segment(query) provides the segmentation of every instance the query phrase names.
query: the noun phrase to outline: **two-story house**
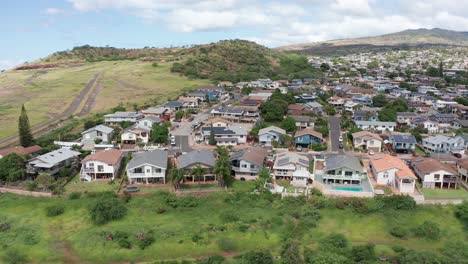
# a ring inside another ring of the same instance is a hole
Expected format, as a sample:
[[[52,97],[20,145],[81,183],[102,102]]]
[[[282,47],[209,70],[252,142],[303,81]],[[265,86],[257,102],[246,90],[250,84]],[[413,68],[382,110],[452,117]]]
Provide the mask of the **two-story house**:
[[[360,131],[352,134],[354,148],[360,148],[366,150],[377,152],[381,152],[383,141],[380,136],[374,133],[372,133],[368,131]]]
[[[272,146],[273,141],[280,142],[281,142],[281,137],[282,135],[286,135],[286,131],[285,130],[275,126],[270,126],[259,130],[258,136],[259,138],[259,143],[264,146],[268,147]]]
[[[442,135],[437,135],[428,137],[422,139],[422,144],[425,149],[432,152],[443,153],[451,153],[455,154],[456,153],[463,154],[465,149],[465,143],[464,139],[460,136],[456,136],[450,137]]]
[[[158,124],[158,125],[163,123],[163,121],[161,118],[154,116],[149,115],[151,116],[146,116],[143,118],[139,120],[138,120],[137,124],[141,125],[139,126],[144,126],[150,129],[152,129],[154,125]]]
[[[410,165],[421,182],[422,184],[422,188],[435,189],[435,188],[448,189],[456,189],[457,187],[458,180],[456,176],[457,173],[451,168],[448,165],[444,164],[437,160],[430,158],[423,158],[419,157],[411,160]]]
[[[134,125],[123,130],[121,136],[121,140],[122,144],[129,144],[144,143],[148,143],[150,135],[151,129],[143,125],[137,124]]]
[[[232,169],[234,173],[235,178],[242,181],[254,180],[257,179],[259,174],[263,167],[267,154],[267,150],[261,147],[247,148],[249,149],[240,150],[235,152],[231,155]]]
[[[102,125],[98,125],[96,126],[88,129],[81,133],[82,135],[82,142],[85,146],[86,145],[90,143],[94,145],[95,141],[100,141],[103,143],[109,143],[112,141],[114,134],[114,129],[110,127]]]
[[[355,121],[378,121],[378,112],[374,111],[358,110],[353,112],[353,117],[351,118]]]
[[[468,158],[464,158],[466,159],[462,159],[457,162],[457,167],[456,165],[458,176],[460,179],[461,180],[465,182],[468,182]]]
[[[321,183],[326,184],[347,184],[360,185],[363,179],[367,179],[367,176],[365,175],[363,167],[360,162],[358,158],[354,156],[345,154],[340,154],[338,155],[331,155],[324,158],[323,168],[314,168],[315,180]],[[319,169],[321,173],[318,172]]]
[[[130,122],[135,123],[140,119],[144,117],[143,114],[136,112],[121,112],[119,111],[112,114],[110,114],[104,115],[104,119],[106,124],[118,124],[122,122]]]
[[[163,150],[152,150],[150,151],[140,152],[132,155],[132,158],[127,165],[126,170],[128,179],[131,184],[140,183],[148,184],[153,183],[166,183],[166,175],[168,167],[168,152]]]
[[[393,132],[396,126],[396,123],[394,122],[371,121],[370,121],[355,121],[356,127],[361,129],[364,130],[370,130],[384,132]]]
[[[314,121],[312,117],[303,115],[290,115],[287,117],[289,117],[295,120],[295,122],[297,129],[314,128]]]
[[[163,106],[163,107],[168,109],[174,112],[179,110],[182,109],[184,103],[183,102],[175,101],[170,101],[166,102]]]
[[[81,162],[82,165],[80,173],[80,179],[82,180],[91,181],[104,179],[108,180],[109,179],[114,180],[118,175],[124,153],[120,150],[114,149],[109,149],[92,154],[85,157]]]
[[[322,134],[312,129],[307,128],[297,131],[294,135],[295,146],[307,147],[314,144],[321,144],[324,140]]]
[[[58,173],[65,168],[72,167],[79,164],[79,158],[80,152],[74,151],[68,148],[63,147],[63,148],[58,149],[36,157],[29,160],[26,165],[26,172],[29,174],[38,174],[45,173],[53,175]]]
[[[189,181],[193,182],[197,181],[201,181],[203,179],[198,179],[194,174],[193,176],[192,170],[197,167],[202,167],[205,171],[203,178],[204,182],[208,181],[212,181],[216,180],[216,176],[213,171],[216,162],[215,157],[213,151],[209,150],[193,150],[193,151],[183,154],[177,158],[177,167],[184,170],[184,181]]]
[[[419,117],[419,115],[413,112],[397,112],[397,123],[400,125],[410,125],[413,121],[414,119]]]
[[[202,136],[205,143],[209,144],[211,134],[214,133],[214,139],[217,145],[225,146],[243,144],[247,142],[247,137],[248,133],[246,128],[242,126],[215,127],[202,127]]]
[[[401,193],[414,193],[415,183],[417,178],[411,170],[405,163],[404,161],[397,157],[386,154],[378,154],[380,155],[370,156],[370,164],[369,166],[371,170],[375,180],[378,185],[384,185],[397,188]]]
[[[414,151],[417,143],[415,137],[409,134],[393,134],[389,136],[389,141],[392,146],[393,150],[397,152],[404,152],[406,153]]]
[[[291,152],[287,151],[288,152],[283,152],[276,154],[272,172],[276,179],[280,180],[284,179],[291,180],[295,171],[302,170],[309,170],[310,162],[309,157],[299,154],[295,152]]]

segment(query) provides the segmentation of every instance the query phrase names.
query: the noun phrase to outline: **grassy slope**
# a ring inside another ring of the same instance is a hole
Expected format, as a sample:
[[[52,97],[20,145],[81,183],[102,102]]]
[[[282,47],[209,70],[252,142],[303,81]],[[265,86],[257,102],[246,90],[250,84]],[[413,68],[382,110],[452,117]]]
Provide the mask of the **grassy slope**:
[[[191,87],[209,83],[205,80],[191,80],[169,72],[170,64],[160,63],[159,67],[152,67],[151,63],[135,61],[102,61],[104,62],[87,63],[78,67],[47,69],[47,74],[37,74],[37,70],[19,71],[11,71],[0,74],[0,121],[2,125],[0,132],[0,139],[15,133],[21,104],[25,103],[28,112],[31,125],[47,120],[50,116],[64,111],[71,102],[79,93],[96,73],[103,72],[102,77],[97,82],[103,87],[96,99],[96,104],[93,108],[92,112],[108,110],[121,102],[125,104],[156,102],[160,102],[169,97],[174,97],[187,87]],[[116,78],[129,84],[138,86],[138,88],[127,88],[116,82]],[[33,76],[37,76],[31,82],[27,80]],[[9,91],[4,96],[1,91]]]
[[[195,208],[168,209],[164,214],[157,214],[157,208],[163,206],[161,199],[154,197],[134,197],[128,205],[130,213],[123,219],[98,227],[91,224],[85,207],[93,198],[82,198],[78,200],[22,197],[11,195],[0,195],[0,202],[2,206],[0,217],[10,219],[13,224],[12,230],[0,234],[0,257],[7,250],[12,248],[23,251],[35,263],[58,263],[65,262],[70,258],[78,259],[82,263],[105,263],[127,260],[139,261],[160,259],[191,258],[222,253],[216,243],[219,238],[231,238],[236,246],[235,253],[261,248],[268,248],[278,255],[280,247],[280,233],[285,224],[281,224],[283,218],[278,201],[271,203],[264,201],[257,202],[250,198],[234,204],[225,202],[225,194],[219,193],[202,199],[199,206]],[[466,239],[466,235],[460,222],[454,216],[452,206],[443,207],[431,206],[420,208],[414,211],[383,214],[359,215],[348,210],[322,209],[322,217],[317,228],[306,231],[303,244],[309,247],[314,247],[319,239],[333,232],[343,233],[354,243],[372,242],[377,245],[378,253],[393,254],[390,246],[397,245],[415,249],[437,249],[450,239]],[[441,241],[429,241],[412,238],[402,240],[391,237],[387,232],[392,226],[401,225],[407,228],[413,228],[428,219],[441,225],[442,237]],[[131,249],[120,249],[116,242],[107,241],[99,233],[104,232],[126,231],[136,235],[137,231],[154,229],[156,242],[144,251],[135,247]],[[240,232],[237,223],[222,224],[218,215],[228,207],[235,211],[243,223],[251,226],[247,232]],[[66,214],[53,218],[45,217],[44,207],[55,203],[66,204]],[[24,245],[28,234],[32,234],[39,242],[34,245]],[[203,237],[202,242],[192,242],[192,237],[196,233]],[[207,231],[212,226],[219,227],[224,225],[225,231]],[[11,235],[19,229],[17,237]]]

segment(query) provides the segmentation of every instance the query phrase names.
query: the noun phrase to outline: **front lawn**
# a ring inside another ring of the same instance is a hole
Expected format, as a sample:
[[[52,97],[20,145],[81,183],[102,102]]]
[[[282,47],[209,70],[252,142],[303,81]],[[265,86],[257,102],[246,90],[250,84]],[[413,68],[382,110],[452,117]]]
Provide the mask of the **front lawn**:
[[[91,182],[81,181],[78,173],[65,187],[65,192],[67,193],[78,192],[92,192],[113,191],[117,191],[119,184],[119,180],[117,180],[112,183],[109,181],[95,181]]]
[[[462,188],[460,188],[456,190],[434,189],[427,189],[419,188],[419,189],[424,195],[426,200],[427,199],[463,199],[467,200],[468,198],[468,192]]]

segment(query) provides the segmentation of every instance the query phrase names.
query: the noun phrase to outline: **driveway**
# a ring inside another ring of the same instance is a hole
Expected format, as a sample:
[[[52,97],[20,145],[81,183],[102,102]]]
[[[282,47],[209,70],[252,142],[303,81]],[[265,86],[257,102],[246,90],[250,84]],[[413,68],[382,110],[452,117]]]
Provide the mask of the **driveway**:
[[[333,152],[338,152],[343,155],[344,151],[344,150],[339,148],[339,139],[340,135],[342,135],[340,123],[341,122],[339,117],[330,116],[329,119],[329,137],[331,149],[330,151]]]

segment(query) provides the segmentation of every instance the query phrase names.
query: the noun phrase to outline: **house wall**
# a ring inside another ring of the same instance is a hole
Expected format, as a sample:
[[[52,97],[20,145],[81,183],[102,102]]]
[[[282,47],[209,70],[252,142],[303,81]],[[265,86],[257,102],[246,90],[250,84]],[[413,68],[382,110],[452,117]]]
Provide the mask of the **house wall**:
[[[141,173],[135,173],[134,170],[135,168],[127,170],[127,175],[130,181],[136,178],[165,178],[166,174],[166,169],[146,164],[136,168],[141,168],[142,168],[143,172]],[[156,172],[159,168],[160,172]]]
[[[121,137],[121,141],[128,140],[133,140],[137,141],[139,139],[144,143],[148,143],[149,139],[149,136],[145,137],[142,137],[131,132],[124,132],[126,133],[122,133]],[[149,133],[146,134],[149,135]]]
[[[382,143],[381,141],[373,139],[366,141],[366,143],[367,149],[379,152],[381,151]]]
[[[270,133],[266,133],[259,135],[259,141],[261,144],[265,144],[265,146],[271,146],[273,141],[279,141],[280,139],[280,137],[279,133],[269,132]]]
[[[454,175],[444,170],[440,170],[431,173],[420,176],[423,181],[422,184],[424,185],[421,187],[426,188],[435,188],[434,182],[435,183],[442,183],[444,175]],[[436,180],[435,177],[436,174],[440,175],[439,178],[439,180]],[[419,177],[419,172],[417,171],[416,171],[418,175]]]
[[[395,174],[397,170],[397,169],[392,168],[394,169],[391,169],[383,171],[376,173],[374,172],[377,184],[382,185],[388,185],[394,186],[395,184]]]
[[[90,168],[90,164],[92,163],[94,164],[94,168],[93,172],[96,173],[110,173],[114,174],[117,173],[120,164],[120,160],[119,162],[115,167],[111,165],[98,161],[89,161],[83,164],[84,169],[85,168]],[[98,166],[102,166],[103,168],[103,170],[102,171],[98,171]]]
[[[403,179],[398,179],[397,177],[396,186],[402,194],[403,193],[414,193],[415,185],[415,180],[411,180],[413,181],[410,183],[403,183]]]
[[[321,143],[321,139],[318,138],[314,136],[308,135],[304,135],[296,137],[295,136],[295,141],[296,145],[308,146],[312,144],[316,144]]]

